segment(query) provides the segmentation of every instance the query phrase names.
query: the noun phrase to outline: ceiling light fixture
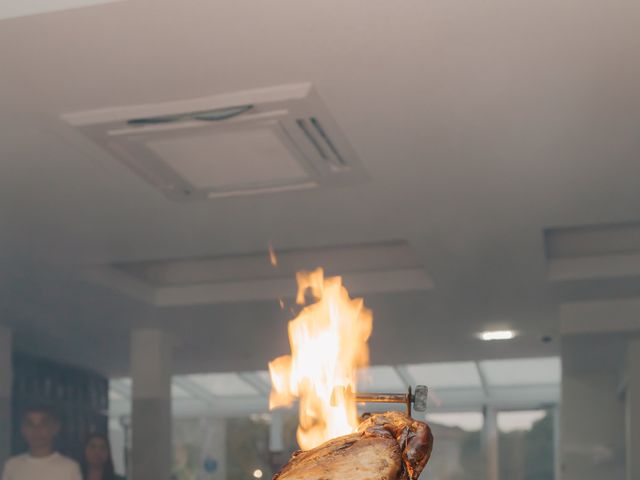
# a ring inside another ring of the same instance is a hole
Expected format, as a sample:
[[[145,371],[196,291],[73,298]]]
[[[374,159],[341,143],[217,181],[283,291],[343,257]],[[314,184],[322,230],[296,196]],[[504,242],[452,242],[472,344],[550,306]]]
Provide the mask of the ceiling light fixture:
[[[494,330],[492,331],[485,331],[478,334],[479,338],[484,341],[503,340],[508,340],[512,339],[516,336],[516,332],[512,330]]]

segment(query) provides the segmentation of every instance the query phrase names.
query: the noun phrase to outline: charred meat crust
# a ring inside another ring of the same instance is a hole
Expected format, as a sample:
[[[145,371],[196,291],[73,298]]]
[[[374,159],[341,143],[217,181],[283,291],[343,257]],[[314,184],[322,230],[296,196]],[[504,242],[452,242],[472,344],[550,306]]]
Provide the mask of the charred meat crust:
[[[331,440],[309,451],[296,452],[280,472],[273,476],[273,480],[416,480],[424,468],[431,454],[433,439],[430,429],[425,423],[417,421],[399,412],[372,415],[359,426],[358,432]]]
[[[334,439],[314,449],[296,454],[284,468],[274,476],[274,479],[285,480],[395,480],[399,478],[402,468],[401,452],[395,440],[387,438],[370,437],[362,433],[356,433]]]
[[[388,412],[383,414],[372,415],[359,426],[358,430],[371,435],[391,435],[398,443],[402,453],[403,465],[409,479],[416,480],[426,465],[431,455],[433,444],[433,438],[430,428],[426,423],[415,420],[400,412]]]

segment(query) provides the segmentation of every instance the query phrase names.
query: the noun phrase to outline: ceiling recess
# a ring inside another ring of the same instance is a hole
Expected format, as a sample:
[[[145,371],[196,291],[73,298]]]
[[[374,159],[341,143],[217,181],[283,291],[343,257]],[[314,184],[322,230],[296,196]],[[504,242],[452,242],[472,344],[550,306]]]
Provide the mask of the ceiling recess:
[[[121,107],[65,114],[63,118],[151,184],[174,200],[194,200],[305,189],[333,185],[349,185],[367,177],[344,135],[310,84],[297,84],[241,92],[183,101]]]
[[[411,247],[404,241],[387,242],[346,246],[335,246],[320,248],[278,251],[278,269],[273,268],[266,251],[234,256],[162,259],[145,261],[121,262],[87,269],[86,278],[156,306],[168,306],[275,300],[288,298],[296,293],[295,276],[298,271],[315,269],[321,264],[328,276],[339,274],[343,277],[344,284],[353,295],[393,292],[424,291],[433,288],[433,281],[420,263]]]

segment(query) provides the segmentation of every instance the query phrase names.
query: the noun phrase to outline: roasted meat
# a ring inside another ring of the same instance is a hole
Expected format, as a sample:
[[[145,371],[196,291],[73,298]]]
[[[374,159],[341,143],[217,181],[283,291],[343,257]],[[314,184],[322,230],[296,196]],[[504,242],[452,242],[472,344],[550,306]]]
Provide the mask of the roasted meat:
[[[355,433],[333,439],[311,450],[295,453],[289,462],[274,476],[272,480],[416,480],[424,468],[431,454],[433,439],[431,432],[427,424],[415,420],[399,412],[390,412],[382,414],[375,414],[363,421]]]

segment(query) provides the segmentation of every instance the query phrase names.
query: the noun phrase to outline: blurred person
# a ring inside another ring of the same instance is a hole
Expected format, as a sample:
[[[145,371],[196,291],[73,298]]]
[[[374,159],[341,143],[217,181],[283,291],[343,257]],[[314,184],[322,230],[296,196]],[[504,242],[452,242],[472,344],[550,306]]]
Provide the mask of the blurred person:
[[[186,444],[180,444],[175,447],[174,454],[175,454],[174,463],[174,468],[171,476],[172,480],[193,480],[195,476],[191,466],[191,459],[190,450]]]
[[[107,436],[103,434],[94,433],[87,439],[83,453],[82,468],[83,480],[125,480],[125,477],[120,476],[115,473],[112,455],[111,446]]]
[[[60,430],[60,422],[55,412],[49,407],[40,406],[28,408],[24,411],[21,422],[20,429],[29,449],[27,453],[13,457],[6,462],[1,480],[82,480],[80,469],[77,463],[55,451],[54,442],[56,436]]]

